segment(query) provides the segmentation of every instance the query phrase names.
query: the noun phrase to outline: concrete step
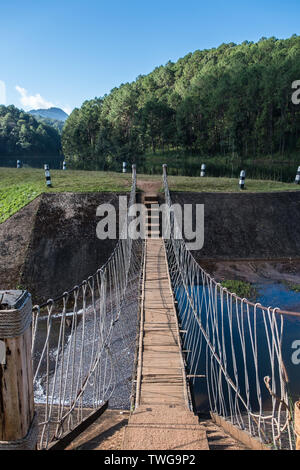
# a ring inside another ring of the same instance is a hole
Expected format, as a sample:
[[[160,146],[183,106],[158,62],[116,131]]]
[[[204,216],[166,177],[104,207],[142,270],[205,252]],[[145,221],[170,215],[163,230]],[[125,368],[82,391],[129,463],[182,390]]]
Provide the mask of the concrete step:
[[[198,418],[190,411],[182,406],[145,406],[141,405],[130,417],[129,422],[125,430],[123,445],[123,450],[209,450],[205,429],[199,425]]]
[[[128,424],[174,424],[180,425],[182,424],[189,425],[187,424],[198,425],[199,421],[198,417],[184,406],[178,406],[180,405],[172,406],[167,405],[165,406],[146,406],[140,405],[132,414]]]

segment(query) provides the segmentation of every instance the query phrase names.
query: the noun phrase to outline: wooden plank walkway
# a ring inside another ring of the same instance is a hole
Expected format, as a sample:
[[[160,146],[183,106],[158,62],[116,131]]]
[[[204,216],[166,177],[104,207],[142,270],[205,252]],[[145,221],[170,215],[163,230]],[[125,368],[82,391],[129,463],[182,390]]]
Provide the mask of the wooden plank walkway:
[[[154,225],[148,224],[148,238],[145,242],[145,251],[142,298],[141,303],[141,319],[137,377],[135,411],[131,416],[124,435],[123,449],[156,449],[160,450],[179,449],[208,449],[205,430],[199,424],[198,419],[189,408],[189,393],[181,349],[179,329],[170,280],[164,242],[159,236],[159,227],[156,219]],[[157,198],[153,195],[147,195],[148,200],[153,204],[157,203]],[[149,214],[154,212],[149,208]]]
[[[140,389],[138,395],[138,405],[169,404],[176,404],[188,407],[188,397],[184,371],[184,365],[181,354],[178,326],[170,284],[163,239],[146,239],[145,256],[144,285],[143,314],[143,346],[138,368],[142,370],[140,381],[137,385]]]

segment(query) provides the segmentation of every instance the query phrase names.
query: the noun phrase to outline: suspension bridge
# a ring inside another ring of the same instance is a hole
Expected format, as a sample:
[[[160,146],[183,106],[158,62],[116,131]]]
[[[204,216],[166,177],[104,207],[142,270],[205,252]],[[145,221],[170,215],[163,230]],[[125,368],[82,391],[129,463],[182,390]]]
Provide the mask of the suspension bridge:
[[[209,450],[206,428],[195,412],[194,389],[206,395],[212,421],[250,448],[263,449],[294,449],[299,447],[299,403],[291,403],[282,349],[284,327],[287,317],[299,322],[300,314],[263,306],[241,298],[218,283],[196,262],[185,244],[172,204],[165,165],[163,169],[164,198],[167,209],[167,237],[162,233],[157,194],[144,193],[146,237],[128,238],[131,208],[136,200],[136,170],[134,165],[128,215],[114,250],[105,264],[80,284],[41,305],[32,306],[31,297],[26,291],[0,291],[0,344],[3,358],[0,367],[0,449],[63,449],[101,416],[107,408],[130,409],[130,417],[124,433],[123,449],[190,449]]]

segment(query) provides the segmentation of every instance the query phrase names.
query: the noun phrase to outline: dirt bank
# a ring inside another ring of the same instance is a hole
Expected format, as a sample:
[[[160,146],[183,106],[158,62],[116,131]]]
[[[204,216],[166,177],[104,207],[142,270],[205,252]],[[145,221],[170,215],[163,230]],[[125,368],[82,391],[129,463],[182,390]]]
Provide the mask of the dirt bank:
[[[154,194],[159,192],[159,191],[162,186],[162,181],[145,180],[137,179],[137,188],[145,193],[150,193]]]
[[[300,259],[295,260],[289,259],[288,260],[276,261],[253,260],[225,261],[201,261],[201,266],[208,272],[218,281],[229,279],[236,279],[252,283],[281,282],[285,282],[293,284],[300,284]]]
[[[41,197],[40,196],[23,208],[0,225],[0,289],[15,289],[20,282],[20,274],[24,263],[33,225],[40,202]]]
[[[216,260],[263,259],[261,260],[300,258],[300,192],[278,193],[239,193],[235,194],[219,193],[188,193],[172,192],[172,203],[187,204],[204,204],[205,217],[204,224],[204,245],[202,249],[193,253],[197,260]]]
[[[100,204],[109,202],[115,206],[118,214],[118,193],[52,193],[42,195],[9,219],[0,226],[0,282],[1,288],[8,289],[15,288],[17,284],[28,289],[32,293],[34,302],[40,302],[50,297],[55,297],[92,274],[107,260],[115,245],[116,240],[99,240],[96,235],[96,225],[100,219],[96,217],[96,209]]]
[[[28,289],[39,302],[49,297],[56,296],[94,273],[108,258],[116,244],[116,240],[99,240],[96,235],[96,226],[100,219],[96,215],[96,210],[99,205],[105,203],[110,203],[115,206],[118,214],[118,194],[114,193],[62,193],[58,194],[43,194],[37,211],[29,245],[21,276],[21,284],[25,285]]]

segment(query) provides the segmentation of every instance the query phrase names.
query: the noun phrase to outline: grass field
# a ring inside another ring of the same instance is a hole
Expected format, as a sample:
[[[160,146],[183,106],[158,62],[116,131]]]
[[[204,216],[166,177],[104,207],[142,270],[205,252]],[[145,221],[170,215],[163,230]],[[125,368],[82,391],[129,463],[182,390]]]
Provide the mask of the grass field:
[[[0,168],[0,224],[43,192],[108,192],[106,191],[120,192],[129,191],[131,186],[131,174],[126,174],[94,171],[81,171],[69,170],[65,171],[59,170],[51,170],[51,174],[52,188],[47,188],[45,182],[44,169],[26,169]]]
[[[202,178],[198,177],[170,176],[168,177],[169,189],[175,191],[206,192],[240,192],[237,178],[207,177]],[[244,192],[265,192],[288,191],[300,190],[300,185],[293,183],[285,183],[277,181],[248,179],[246,177]]]
[[[69,170],[65,171],[59,170],[51,170],[52,188],[46,188],[44,169],[18,169],[1,167],[0,172],[0,224],[43,192],[120,192],[129,191],[131,186],[131,173],[126,174],[109,172]],[[234,178],[195,177],[177,176],[168,176],[170,190],[177,191],[208,192],[239,192],[238,179]],[[246,179],[245,192],[260,192],[300,190],[300,186],[290,183],[283,183],[275,181]],[[138,179],[152,181],[162,181],[161,175],[138,175]]]

